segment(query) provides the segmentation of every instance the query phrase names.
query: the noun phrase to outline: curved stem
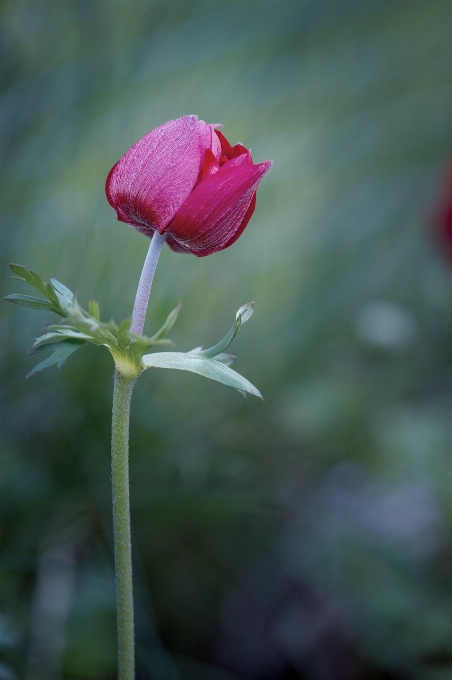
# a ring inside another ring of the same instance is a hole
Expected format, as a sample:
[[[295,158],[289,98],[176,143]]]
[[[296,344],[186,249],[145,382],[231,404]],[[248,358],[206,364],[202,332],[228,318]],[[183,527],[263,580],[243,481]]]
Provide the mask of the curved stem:
[[[136,381],[127,378],[115,371],[112,419],[112,486],[116,589],[117,611],[118,665],[118,680],[134,680],[134,636],[131,537],[130,522],[128,452],[130,405],[133,387]]]
[[[165,239],[165,235],[160,235],[156,230],[154,232],[142,271],[135,300],[130,331],[138,335],[142,335],[150,293],[155,271],[163,244]]]

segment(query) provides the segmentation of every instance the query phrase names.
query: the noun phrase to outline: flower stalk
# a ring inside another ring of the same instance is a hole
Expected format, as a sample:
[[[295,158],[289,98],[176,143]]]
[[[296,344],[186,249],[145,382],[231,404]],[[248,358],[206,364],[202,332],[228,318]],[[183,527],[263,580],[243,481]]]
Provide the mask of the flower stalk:
[[[15,304],[57,314],[61,322],[47,326],[45,334],[35,339],[29,353],[50,352],[50,356],[42,360],[30,371],[29,376],[54,365],[60,368],[71,354],[87,342],[107,348],[113,356],[115,368],[112,420],[112,487],[118,642],[118,680],[134,680],[134,629],[129,486],[129,425],[132,391],[137,378],[150,367],[190,371],[237,389],[243,395],[247,393],[262,398],[260,392],[245,378],[229,367],[235,357],[225,352],[241,326],[252,315],[254,303],[248,303],[238,310],[233,327],[221,341],[208,349],[196,348],[188,352],[147,352],[156,346],[172,344],[165,336],[176,320],[180,305],[170,313],[162,327],[151,337],[144,336],[143,332],[149,297],[158,260],[164,241],[174,251],[203,257],[227,248],[239,238],[254,212],[258,185],[271,166],[270,161],[254,165],[250,152],[241,144],[231,145],[222,133],[194,116],[184,116],[160,126],[143,137],[116,163],[107,177],[106,195],[119,220],[152,237],[138,286],[132,317],[117,325],[113,319],[102,323],[98,302],[90,300],[87,311],[81,307],[72,291],[54,277],[47,283],[37,274],[21,265],[9,264],[15,279],[27,283],[39,292],[40,297],[14,293],[3,298]]]
[[[116,367],[115,371],[112,416],[112,434],[111,455],[113,516],[117,617],[118,667],[118,680],[134,680],[135,674],[134,645],[134,619],[131,538],[129,476],[129,434],[130,406],[133,388],[138,376],[123,362],[115,361]],[[141,274],[135,300],[130,331],[138,335],[142,335],[152,283],[165,236],[155,232],[151,241]]]
[[[132,323],[129,331],[138,335],[142,335],[151,288],[156,268],[163,244],[165,240],[165,235],[160,235],[156,230],[152,238],[143,267],[136,295],[132,316]]]
[[[115,370],[112,418],[112,442],[111,449],[113,516],[115,565],[117,616],[118,664],[118,680],[134,680],[134,632],[132,567],[129,489],[129,422],[131,397],[135,379],[130,379]]]

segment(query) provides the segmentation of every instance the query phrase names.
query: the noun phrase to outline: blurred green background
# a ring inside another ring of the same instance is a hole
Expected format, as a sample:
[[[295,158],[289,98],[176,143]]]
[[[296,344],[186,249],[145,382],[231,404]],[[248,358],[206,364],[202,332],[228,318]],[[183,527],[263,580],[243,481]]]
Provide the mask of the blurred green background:
[[[24,284],[7,280],[7,262],[19,262],[48,278],[52,273],[77,293],[82,306],[95,296],[104,318],[129,316],[148,240],[117,221],[103,194],[108,169],[143,134],[169,119],[192,113],[209,122],[220,122],[229,140],[251,147],[255,161],[275,160],[260,188],[255,215],[241,239],[228,250],[202,259],[164,251],[157,271],[146,328],[149,335],[181,300],[183,308],[171,336],[180,352],[217,341],[226,332],[238,307],[252,298],[256,313],[234,342],[235,366],[264,393],[264,404],[194,375],[167,371],[147,372],[137,384],[132,405],[131,476],[138,680],[445,680],[452,677],[452,264],[433,237],[431,225],[452,143],[452,2],[448,0],[129,0],[5,0],[0,5],[2,169],[1,293],[26,292]],[[25,353],[48,319],[38,312],[1,303],[0,680],[114,680],[116,660],[110,505],[109,438],[113,363],[107,352],[89,345],[72,356],[59,374],[53,368],[25,381],[36,360]]]

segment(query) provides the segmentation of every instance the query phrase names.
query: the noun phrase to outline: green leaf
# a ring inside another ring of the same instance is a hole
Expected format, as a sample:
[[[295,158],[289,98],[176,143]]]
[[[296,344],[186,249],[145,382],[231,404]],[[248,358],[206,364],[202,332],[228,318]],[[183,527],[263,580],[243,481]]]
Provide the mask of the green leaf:
[[[173,346],[174,344],[174,342],[168,339],[161,339],[152,342],[152,346],[158,346],[156,345],[163,346]],[[146,348],[149,348],[150,345],[148,343]]]
[[[150,338],[150,345],[159,344],[158,341],[168,333],[174,324],[176,320],[181,307],[181,303],[175,308],[175,309],[171,311],[163,325],[155,335]]]
[[[18,278],[28,283],[37,289],[41,292],[47,297],[48,293],[46,287],[46,285],[39,275],[38,275],[32,271],[27,269],[21,265],[10,263],[9,266],[11,270],[16,276]]]
[[[61,306],[63,310],[67,311],[70,307],[74,307],[77,311],[81,311],[77,301],[74,294],[63,284],[57,280],[54,276],[50,276],[50,281],[51,285],[57,296]]]
[[[117,341],[118,345],[124,347],[128,347],[131,342],[131,338],[129,334],[129,330],[131,325],[132,320],[131,318],[127,318],[121,322],[118,328],[117,333]]]
[[[56,307],[60,308],[60,305],[59,300],[55,292],[50,284],[51,283],[46,283],[45,285],[47,293],[46,294],[48,298],[51,302],[53,302]],[[63,314],[63,310],[61,310],[61,314]]]
[[[68,309],[67,298],[70,293],[70,304],[79,308],[72,293],[64,286],[54,279],[57,285],[56,288],[60,288],[60,292],[54,289],[53,285],[44,282],[41,277],[34,272],[20,265],[10,263],[10,270],[17,276],[11,278],[24,281],[28,283],[41,292],[51,303],[51,307],[35,306],[38,309],[44,309],[48,308],[62,316],[66,316]],[[11,302],[11,296],[8,296]]]
[[[116,334],[118,329],[116,325],[112,320],[106,323],[98,322],[92,317],[85,315],[82,310],[78,311],[72,307],[69,311],[67,318],[69,325],[51,326],[49,330],[64,330],[69,327],[79,332],[85,333],[90,336],[90,341],[95,344],[102,345],[106,344],[116,346]]]
[[[182,370],[193,372],[245,392],[249,393],[262,399],[260,392],[245,378],[224,364],[214,359],[210,359],[189,353],[169,352],[146,354],[141,360],[146,369],[151,367],[158,368],[166,368]]]
[[[27,354],[32,355],[38,354],[40,353],[53,351],[58,343],[54,342],[56,343],[51,343],[44,345],[36,347],[37,348],[31,347],[27,352]]]
[[[59,343],[67,339],[71,339],[87,341],[93,339],[88,335],[68,328],[60,331],[50,332],[36,339],[28,353],[33,353],[39,347]]]
[[[44,369],[56,364],[59,370],[68,357],[82,345],[84,341],[68,340],[63,342],[62,342],[52,348],[52,354],[46,359],[35,366],[26,377],[29,377]],[[45,351],[43,347],[41,351]]]
[[[88,304],[88,311],[91,316],[97,321],[100,321],[100,310],[98,302],[95,300],[90,300]]]
[[[199,351],[198,349],[193,350],[189,353],[206,358],[213,358],[224,352],[234,338],[243,323],[244,323],[252,316],[254,309],[254,302],[249,302],[242,306],[236,313],[236,320],[233,326],[227,334],[221,341],[211,348]]]
[[[97,330],[95,335],[93,332],[92,340],[100,344],[104,344],[104,343],[116,345],[117,344],[117,340],[114,334],[106,328],[105,329],[102,324]]]
[[[52,303],[43,299],[32,296],[25,295],[19,294],[11,294],[4,297],[3,300],[11,302],[19,305],[33,308],[41,310],[56,311],[53,307]]]

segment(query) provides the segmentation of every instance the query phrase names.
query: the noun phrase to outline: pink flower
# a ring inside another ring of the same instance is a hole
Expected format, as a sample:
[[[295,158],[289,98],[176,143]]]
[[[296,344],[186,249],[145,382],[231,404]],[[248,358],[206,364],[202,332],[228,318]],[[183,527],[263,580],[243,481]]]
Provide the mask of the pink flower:
[[[251,153],[239,143],[232,147],[222,133],[193,115],[170,121],[154,129],[138,141],[114,166],[107,177],[106,192],[108,201],[117,213],[118,220],[125,222],[150,238],[154,230],[166,235],[166,241],[172,249],[178,252],[189,252],[200,257],[211,254],[232,245],[245,229],[255,209],[257,188],[272,162],[253,164]]]

